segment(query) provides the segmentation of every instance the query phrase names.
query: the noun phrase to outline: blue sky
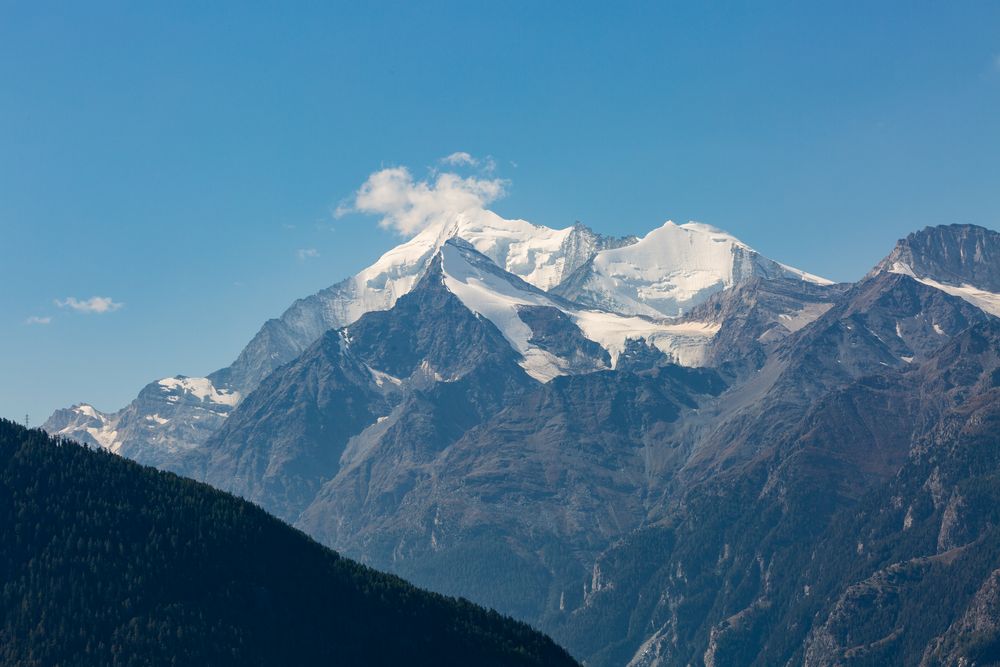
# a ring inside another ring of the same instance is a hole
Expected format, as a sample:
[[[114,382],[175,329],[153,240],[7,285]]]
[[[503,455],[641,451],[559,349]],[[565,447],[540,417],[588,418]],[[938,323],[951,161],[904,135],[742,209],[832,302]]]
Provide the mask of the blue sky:
[[[908,232],[930,224],[965,222],[1000,227],[1000,3],[780,3],[253,3],[68,3],[0,2],[0,333],[0,415],[42,421],[54,408],[85,400],[106,411],[122,407],[147,381],[177,373],[201,375],[228,364],[266,318],[278,315],[290,302],[350,275],[400,239],[369,216],[332,214],[376,169],[406,165],[418,179],[443,156],[459,150],[493,158],[508,193],[492,209],[558,228],[579,220],[606,234],[642,233],[666,220],[696,219],[728,230],[770,257],[840,281],[858,278]]]

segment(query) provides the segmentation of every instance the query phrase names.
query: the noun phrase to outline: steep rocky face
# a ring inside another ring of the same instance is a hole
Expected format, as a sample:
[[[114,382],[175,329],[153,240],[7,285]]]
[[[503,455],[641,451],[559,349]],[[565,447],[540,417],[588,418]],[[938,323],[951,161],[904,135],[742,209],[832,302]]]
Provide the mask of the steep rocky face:
[[[428,447],[421,435],[408,428],[403,439],[379,440],[374,448],[360,447],[357,459],[323,490],[298,523],[303,529],[370,563],[382,565],[442,592],[473,597],[508,613],[534,619],[562,616],[583,602],[579,578],[589,572],[594,557],[618,537],[642,525],[657,479],[683,461],[684,443],[670,440],[680,417],[725,388],[715,372],[669,366],[638,373],[608,371],[561,378],[506,399],[505,407],[445,446]]]
[[[990,316],[968,303],[902,275],[882,273],[851,288],[836,305],[811,324],[795,332],[774,347],[763,366],[689,422],[689,436],[698,443],[682,471],[690,484],[756,460],[800,432],[804,417],[820,401],[860,380],[894,375],[917,365],[966,327],[991,320]],[[849,427],[865,414],[863,407],[844,415]]]
[[[565,312],[553,306],[544,306],[524,305],[517,309],[518,318],[532,330],[528,343],[567,362],[566,366],[573,374],[591,371],[607,369],[611,367],[611,359],[609,353],[600,344],[585,337],[579,328]]]
[[[877,271],[899,270],[899,265],[905,266],[917,276],[953,286],[971,285],[993,293],[1000,293],[1000,233],[979,226],[954,224],[945,226],[928,227],[899,241],[893,251],[876,267]]]
[[[964,301],[900,275],[880,274],[851,290],[840,303],[803,330],[786,338],[755,377],[700,408],[699,419],[685,419],[694,451],[677,475],[681,483],[647,514],[655,521],[599,556],[594,567],[603,584],[558,627],[548,628],[589,664],[673,665],[677,664],[740,665],[801,664],[801,649],[823,602],[845,596],[842,613],[830,608],[829,632],[816,628],[810,660],[817,664],[865,664],[916,664],[922,653],[894,653],[887,645],[873,662],[852,653],[859,629],[884,627],[858,610],[868,609],[871,591],[883,583],[877,566],[861,577],[840,567],[871,548],[860,535],[871,526],[844,528],[837,551],[822,542],[833,528],[855,516],[856,508],[884,490],[935,435],[957,446],[953,414],[972,409],[968,423],[988,434],[997,409],[995,337],[998,321]],[[933,598],[917,590],[900,617],[933,605]],[[951,518],[947,539],[938,539],[945,550],[969,537]],[[928,630],[916,636],[921,652],[936,635]],[[938,520],[961,513],[958,499],[950,512],[942,503]],[[816,579],[785,576],[813,568]],[[894,626],[865,642],[873,645],[890,634]],[[930,553],[916,551],[910,559],[937,555],[937,541]],[[977,558],[1000,559],[1000,552],[985,550]],[[954,620],[963,613],[952,608],[941,616]],[[848,591],[867,576],[875,582]],[[873,552],[882,555],[896,535]],[[902,575],[894,570],[884,575],[897,582]],[[930,471],[916,474],[922,486]]]
[[[828,552],[839,568],[821,573],[814,563],[803,574],[818,593],[813,604],[816,619],[800,653],[806,664],[991,664],[997,661],[1000,635],[997,624],[995,573],[1000,552],[1000,533],[997,529],[1000,398],[1000,325],[995,321],[972,327],[952,341],[909,379],[921,388],[921,409],[913,414],[925,422],[915,429],[909,459],[889,484],[866,497],[855,512],[840,516],[819,548]]]
[[[720,328],[712,341],[706,365],[717,367],[737,376],[742,376],[761,367],[774,348],[789,335],[800,330],[831,308],[843,295],[849,285],[822,285],[802,280],[781,278],[767,279],[756,277],[739,286],[714,294],[703,304],[695,308],[687,315],[687,319],[717,323]]]
[[[388,412],[396,399],[394,383],[383,381],[351,351],[343,332],[336,331],[326,334],[295,361],[269,376],[236,410],[204,447],[194,450],[184,463],[185,472],[217,487],[258,503],[285,520],[292,521],[309,502],[324,481],[335,476],[348,439]]]
[[[442,447],[501,405],[505,397],[534,383],[518,365],[519,357],[491,322],[471,312],[445,286],[440,253],[422,281],[390,310],[369,313],[349,328],[328,332],[295,361],[271,374],[237,409],[221,430],[187,460],[188,469],[200,479],[258,502],[282,518],[294,522],[325,484],[337,477],[342,468],[351,466],[356,453],[374,448],[373,440],[398,442],[405,449]],[[378,451],[385,457],[390,446],[383,445]]]

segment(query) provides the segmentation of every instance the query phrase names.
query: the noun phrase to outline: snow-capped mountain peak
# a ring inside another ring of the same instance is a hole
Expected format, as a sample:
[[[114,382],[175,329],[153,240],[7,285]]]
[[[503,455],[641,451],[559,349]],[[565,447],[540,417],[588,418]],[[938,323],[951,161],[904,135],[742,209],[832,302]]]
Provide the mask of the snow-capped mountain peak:
[[[827,280],[767,259],[730,234],[704,223],[690,222],[681,225],[668,221],[633,244],[596,253],[593,260],[553,291],[570,299],[616,312],[657,317],[677,317],[705,301],[714,293],[747,282],[751,277],[790,278],[820,284],[831,284]]]
[[[52,435],[69,437],[91,446],[117,451],[121,443],[117,429],[118,421],[117,415],[109,415],[98,410],[88,403],[79,403],[69,408],[57,410],[49,419],[43,428]]]
[[[441,246],[441,261],[444,284],[467,308],[491,321],[523,359],[520,365],[534,378],[544,382],[557,376],[606,367],[595,358],[594,363],[580,367],[578,360],[568,359],[539,344],[540,333],[531,326],[537,321],[530,315],[546,308],[553,317],[561,317],[562,335],[581,338],[595,343],[606,352],[612,368],[630,341],[643,341],[684,365],[698,365],[702,360],[705,348],[718,329],[718,324],[699,322],[670,322],[585,308],[536,288],[518,277],[500,268],[464,240],[456,238]]]

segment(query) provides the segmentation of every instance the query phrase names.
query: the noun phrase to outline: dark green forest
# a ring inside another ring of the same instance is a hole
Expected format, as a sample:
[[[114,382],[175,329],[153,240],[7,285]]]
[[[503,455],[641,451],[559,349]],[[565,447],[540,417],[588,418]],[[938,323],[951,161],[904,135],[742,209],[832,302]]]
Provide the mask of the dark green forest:
[[[464,601],[433,594],[339,556],[254,505],[185,478],[162,472],[0,419],[0,664],[46,667],[92,665],[576,665],[564,649],[526,625]]]

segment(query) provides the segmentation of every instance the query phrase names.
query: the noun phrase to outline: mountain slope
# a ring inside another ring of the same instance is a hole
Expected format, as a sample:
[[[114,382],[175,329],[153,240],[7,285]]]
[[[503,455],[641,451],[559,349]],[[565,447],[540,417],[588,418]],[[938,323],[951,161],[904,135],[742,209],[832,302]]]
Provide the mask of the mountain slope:
[[[573,665],[572,659],[551,641],[522,624],[470,604],[419,591],[399,579],[373,571],[338,556],[248,504],[204,486],[52,438],[0,420],[0,601],[0,663],[24,665],[136,665],[161,664],[266,665],[309,664],[366,665]]]
[[[506,395],[515,394],[536,383],[517,365],[521,358],[490,320],[477,316],[446,288],[439,254],[432,270],[390,310],[370,312],[348,328],[327,333],[294,362],[273,373],[237,409],[221,430],[185,463],[184,469],[198,478],[258,502],[289,522],[308,506],[322,484],[335,477],[358,452],[370,449],[369,438],[396,439],[404,449],[441,447],[503,404]]]
[[[610,368],[627,347],[646,344],[677,354],[702,348],[712,336],[698,323],[672,324],[584,309],[546,293],[503,270],[462,240],[452,239],[443,244],[420,281],[389,310],[369,312],[351,326],[326,334],[293,362],[274,371],[237,409],[208,443],[175,462],[174,469],[257,502],[291,523],[315,500],[322,486],[329,490],[348,483],[340,492],[375,503],[379,514],[389,513],[413,486],[417,471],[459,438],[535,388],[540,380]],[[333,534],[357,523],[354,512],[343,507],[322,521],[331,544],[344,544]]]
[[[655,482],[676,464],[683,446],[670,438],[681,417],[724,388],[714,372],[667,366],[638,372],[608,371],[558,378],[520,396],[451,444],[425,452],[418,464],[389,455],[385,449],[370,451],[363,464],[348,468],[325,486],[297,524],[327,543],[338,544],[352,554],[415,579],[432,588],[470,596],[524,618],[560,616],[580,603],[579,577],[588,572],[596,555],[625,533],[641,525]],[[383,479],[405,475],[409,483],[386,490]]]
[[[998,320],[965,301],[903,275],[882,272],[853,287],[840,302],[813,323],[791,335],[775,349],[759,372],[687,420],[693,451],[666,503],[650,512],[651,525],[631,535],[597,559],[600,585],[560,626],[545,626],[592,665],[666,665],[702,663],[707,665],[802,664],[801,648],[812,626],[811,614],[831,614],[839,596],[858,605],[851,620],[834,613],[827,632],[818,628],[810,646],[815,664],[915,664],[922,655],[885,648],[850,659],[854,639],[873,622],[861,614],[868,603],[852,574],[841,565],[869,525],[842,533],[837,551],[819,545],[830,529],[855,516],[855,507],[882,493],[924,448],[920,443],[937,432],[959,461],[966,453],[948,415],[978,408],[970,425],[987,428],[1000,406],[996,399]],[[948,623],[911,633],[921,652]],[[937,603],[925,590],[908,602],[907,615]],[[804,576],[785,576],[811,567],[829,590]],[[975,557],[1000,563],[1000,552],[988,548]],[[952,623],[961,612],[950,609],[940,617]],[[951,597],[958,609],[969,598]],[[911,557],[935,556],[918,550]]]

